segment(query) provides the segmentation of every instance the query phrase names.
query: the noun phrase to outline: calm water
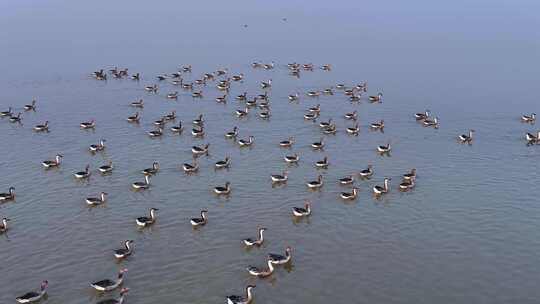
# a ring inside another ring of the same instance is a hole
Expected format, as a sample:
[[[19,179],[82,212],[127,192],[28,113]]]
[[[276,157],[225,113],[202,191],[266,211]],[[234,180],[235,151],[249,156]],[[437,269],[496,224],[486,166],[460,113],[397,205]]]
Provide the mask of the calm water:
[[[173,1],[91,1],[22,1],[0,2],[0,109],[14,106],[18,112],[34,96],[38,98],[38,111],[24,114],[22,127],[0,119],[3,158],[0,162],[0,193],[15,185],[18,200],[0,206],[0,216],[12,218],[10,232],[0,237],[0,303],[11,303],[17,295],[37,288],[42,279],[50,280],[49,303],[93,303],[99,298],[88,283],[115,276],[120,266],[129,268],[125,285],[131,288],[127,303],[223,303],[227,294],[240,294],[247,283],[256,283],[255,303],[535,303],[540,296],[537,281],[540,272],[538,226],[540,207],[537,192],[540,149],[525,146],[523,135],[539,127],[519,123],[521,113],[540,112],[537,89],[540,47],[538,5],[536,1],[455,1],[449,4],[426,1],[311,2],[309,7],[304,1],[185,3]],[[271,78],[274,82],[271,92],[272,118],[265,122],[253,114],[241,121],[232,114],[240,105],[231,98],[226,106],[213,102],[220,93],[213,84],[203,88],[204,99],[194,100],[184,91],[177,102],[166,100],[164,94],[177,89],[163,84],[159,95],[149,94],[142,89],[159,73],[173,72],[180,64],[193,64],[193,78],[222,67],[247,76],[245,82],[232,84],[231,96],[261,93],[258,82]],[[302,98],[298,104],[288,103],[286,95],[343,83],[351,85],[368,79],[371,94],[384,91],[383,104],[350,104],[343,95]],[[206,138],[194,140],[189,133],[152,140],[145,135],[154,120],[173,109],[186,124],[203,112],[207,121]],[[245,270],[246,265],[263,265],[267,252],[282,252],[287,244],[293,247],[293,264],[265,280],[252,279]],[[313,152],[308,145],[321,137],[318,127],[301,119],[305,109],[320,102],[323,120],[334,118],[340,131],[334,136],[324,136],[328,147],[322,152]],[[374,179],[356,183],[361,190],[358,201],[345,204],[337,195],[348,189],[334,181],[364,168],[369,162],[375,166]],[[144,75],[139,83],[128,80],[94,81],[87,73],[114,64]],[[180,164],[191,161],[190,146],[211,142],[210,156],[200,158],[200,173],[189,176],[180,171]],[[286,62],[333,63],[333,72],[305,72],[298,80],[287,75]],[[282,156],[296,151],[302,156],[298,167],[291,167],[288,185],[272,188],[269,176],[286,168]],[[143,179],[140,172],[155,160],[162,166],[149,191],[133,192],[130,183]],[[408,194],[397,192],[398,178],[412,167],[418,168],[417,188]],[[428,108],[440,117],[441,129],[422,128],[411,115]],[[239,240],[256,235],[256,226],[268,227],[264,247],[246,252]],[[301,205],[305,198],[314,201],[312,218],[295,223],[290,216],[290,207]],[[361,134],[357,138],[345,135],[343,114],[358,109]],[[159,207],[158,222],[150,229],[138,231],[133,219],[146,214],[149,207]],[[254,147],[241,150],[222,133],[238,125],[241,138],[254,135]],[[118,264],[111,254],[126,239],[134,239],[135,255]],[[393,177],[392,191],[381,200],[373,199],[369,190],[384,177]],[[129,125],[124,119],[135,111],[127,105],[136,98],[145,98],[141,125]],[[209,224],[198,231],[191,228],[188,220],[204,208],[209,209]],[[110,193],[106,206],[88,209],[83,199],[103,191]],[[60,169],[44,171],[39,163],[58,153],[65,155]],[[233,191],[229,198],[215,198],[210,189],[231,180]],[[473,146],[457,145],[455,137],[471,128],[477,130]],[[309,192],[303,183],[323,173],[326,183],[321,191]],[[88,182],[77,182],[71,174],[90,164],[93,174]],[[107,139],[106,152],[92,156],[86,148],[101,138]],[[253,70],[248,63],[257,60],[278,63],[273,71]],[[377,157],[374,148],[392,139],[392,157]],[[230,154],[233,161],[230,170],[214,171],[212,164]],[[113,159],[116,169],[111,176],[101,177],[95,169]],[[367,131],[368,124],[383,118],[387,126],[384,134]],[[93,117],[98,121],[96,131],[80,131],[77,124]],[[30,127],[49,119],[52,133],[35,134]],[[276,143],[293,135],[298,140],[291,150],[279,148]],[[331,164],[328,170],[316,170],[312,163],[328,155]]]

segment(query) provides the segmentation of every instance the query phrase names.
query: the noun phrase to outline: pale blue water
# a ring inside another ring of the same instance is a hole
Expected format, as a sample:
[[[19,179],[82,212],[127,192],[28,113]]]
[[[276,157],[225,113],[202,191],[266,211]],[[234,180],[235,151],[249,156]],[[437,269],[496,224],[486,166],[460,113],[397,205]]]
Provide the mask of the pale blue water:
[[[131,289],[126,303],[223,303],[227,294],[240,294],[248,283],[256,283],[255,303],[509,303],[535,303],[540,295],[537,287],[540,207],[537,195],[539,147],[525,147],[524,133],[537,131],[539,126],[519,123],[521,114],[540,111],[537,84],[540,65],[539,4],[534,1],[457,1],[446,3],[416,0],[355,2],[254,1],[183,3],[175,1],[94,1],[86,3],[70,1],[0,1],[0,111],[12,105],[17,112],[35,96],[39,101],[36,113],[24,113],[22,127],[0,118],[0,139],[4,151],[0,164],[0,193],[15,185],[18,201],[0,205],[0,216],[12,218],[10,233],[0,236],[0,303],[13,303],[16,296],[39,287],[40,280],[50,280],[48,303],[95,303],[98,297],[88,283],[113,276],[121,266],[129,268],[125,285]],[[204,99],[194,100],[183,90],[178,101],[165,100],[166,93],[177,89],[164,83],[158,95],[145,93],[144,86],[154,83],[156,74],[172,72],[182,64],[193,64],[192,79],[222,67],[247,76],[245,82],[232,84],[231,97],[246,91],[251,95],[260,94],[259,82],[273,78],[270,122],[259,119],[254,111],[246,120],[237,120],[232,113],[242,106],[231,98],[226,106],[214,103],[219,94],[213,82],[203,89]],[[383,104],[350,104],[341,93],[316,99],[302,96],[298,105],[287,102],[287,95],[344,83],[351,85],[368,80],[371,95],[383,90]],[[201,112],[207,119],[207,137],[194,140],[189,133],[152,140],[145,135],[154,120],[174,109],[186,126]],[[278,270],[270,280],[252,279],[245,270],[246,265],[263,265],[267,252],[282,252],[287,245],[294,247],[292,268]],[[320,102],[322,120],[334,118],[340,131],[334,136],[325,136],[327,146],[324,152],[312,152],[308,145],[322,136],[318,128],[301,118],[305,110]],[[342,203],[337,194],[350,188],[337,185],[336,179],[362,169],[372,162],[376,171],[373,180],[356,183],[362,192],[354,203]],[[91,71],[116,65],[144,75],[139,83],[128,80],[95,81],[87,76]],[[210,156],[201,158],[199,174],[188,176],[179,170],[182,162],[191,162],[190,146],[211,142]],[[295,151],[302,157],[299,166],[290,168],[287,186],[272,188],[269,177],[287,167],[280,158]],[[153,178],[150,191],[134,193],[129,184],[143,180],[140,171],[156,160],[160,162],[161,172]],[[286,63],[333,64],[332,72],[304,72],[299,80],[287,75]],[[255,136],[254,148],[241,150],[222,135],[236,124],[242,137]],[[412,115],[428,108],[440,117],[440,130],[419,127]],[[257,225],[268,227],[265,246],[246,252],[239,240],[255,236]],[[413,167],[418,169],[417,187],[410,194],[397,192],[399,177]],[[133,219],[146,214],[149,207],[160,207],[157,224],[139,233]],[[301,205],[304,199],[313,200],[313,214],[308,221],[293,222],[289,208]],[[345,135],[343,113],[359,110],[360,136]],[[126,239],[134,239],[135,255],[117,264],[111,254]],[[135,111],[128,103],[142,97],[146,104],[139,127],[128,124],[124,119]],[[386,177],[392,177],[391,192],[381,200],[372,199],[370,189]],[[106,207],[88,209],[83,200],[102,191],[110,193]],[[194,232],[188,220],[204,208],[209,209],[209,224]],[[230,180],[234,191],[228,199],[216,199],[210,189]],[[61,169],[44,172],[39,162],[53,158],[56,153],[65,155]],[[77,183],[71,175],[89,163],[94,174],[88,183]],[[320,192],[309,192],[303,184],[322,172],[326,183]],[[455,137],[471,128],[477,131],[473,146],[457,145]],[[394,153],[388,158],[377,157],[374,148],[392,139]],[[85,149],[102,138],[108,139],[105,153],[92,156]],[[111,158],[116,168],[113,174],[103,178],[94,170]],[[233,166],[227,171],[214,171],[212,164],[230,154]],[[252,61],[277,62],[273,71],[253,70],[249,65]],[[52,133],[35,135],[30,127],[49,119]],[[387,126],[384,134],[367,131],[368,124],[383,118]],[[93,117],[98,121],[95,132],[80,131],[77,124]],[[293,134],[297,142],[291,150],[278,148],[277,143]],[[329,155],[329,170],[316,170],[312,163]]]

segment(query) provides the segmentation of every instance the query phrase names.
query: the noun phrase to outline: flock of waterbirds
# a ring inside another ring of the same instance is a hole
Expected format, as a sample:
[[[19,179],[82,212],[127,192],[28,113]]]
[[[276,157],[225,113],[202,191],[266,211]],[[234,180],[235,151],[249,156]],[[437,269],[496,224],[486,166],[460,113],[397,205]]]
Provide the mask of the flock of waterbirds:
[[[192,73],[192,66],[187,64],[174,73],[159,75],[155,78],[158,83],[166,83],[191,93],[192,98],[203,98],[203,89],[210,83],[215,83],[216,88],[224,94],[214,99],[218,103],[225,103],[232,98],[243,106],[233,113],[240,119],[252,114],[251,108],[260,108],[258,115],[261,119],[268,119],[271,114],[270,94],[272,85],[272,79],[259,83],[263,93],[251,96],[246,92],[233,97],[229,96],[229,91],[234,82],[242,82],[246,76],[242,73],[232,76],[226,68],[203,74],[201,78],[189,82],[185,81],[185,74]],[[364,97],[368,90],[367,81],[351,87],[341,84],[319,90],[305,92],[306,98],[316,98],[322,95],[333,95],[340,92],[351,102],[355,103],[365,99],[372,103],[382,103],[383,93]],[[292,258],[292,247],[286,247],[284,254],[268,254],[265,267],[247,266],[248,274],[261,278],[271,276],[277,266],[289,263]],[[172,111],[163,115],[153,122],[156,128],[147,132],[148,136],[155,138],[163,135],[167,124],[172,123],[169,132],[182,135],[185,125],[177,119],[176,112]],[[360,189],[354,185],[356,179],[370,179],[374,174],[373,166],[369,163],[366,168],[353,175],[346,175],[335,182],[351,187],[351,191],[339,193],[342,200],[356,200]],[[129,78],[135,81],[142,81],[140,73],[130,75],[127,69],[114,68],[107,71],[102,69],[91,74],[96,80],[105,81],[110,78],[122,79]],[[199,168],[198,159],[209,154],[210,143],[192,147],[193,162],[181,164],[181,170],[188,174],[197,172]],[[104,292],[115,290],[122,286],[127,269],[122,267],[116,279],[106,279],[89,284],[97,291]],[[141,170],[144,180],[131,183],[133,190],[142,191],[151,187],[150,177],[159,173],[159,162],[154,162],[151,167]],[[290,63],[287,68],[291,76],[299,77],[301,73],[317,70],[329,71],[333,68],[329,64],[321,65]],[[43,281],[40,290],[29,292],[15,299],[20,303],[27,303],[41,300],[46,297],[48,281]],[[239,128],[235,127],[231,130],[225,130],[224,138],[236,141],[239,147],[251,147],[255,140],[254,136],[239,139]],[[199,138],[205,138],[205,114],[200,114],[191,121],[191,136]],[[412,115],[422,126],[439,128],[439,118],[426,111]],[[412,169],[404,174],[398,187],[399,191],[411,191],[416,185],[416,169]],[[136,226],[143,229],[156,223],[158,208],[150,208],[148,216],[142,216],[135,219]],[[357,111],[343,114],[343,119],[354,122],[344,130],[347,135],[358,136],[361,130],[357,121]],[[114,250],[114,257],[119,260],[127,259],[133,252],[133,240],[125,240],[122,248]],[[254,285],[247,285],[244,296],[227,296],[227,303],[251,303]],[[143,98],[128,104],[139,111],[126,118],[129,123],[140,123],[144,104]],[[310,216],[312,211],[312,204],[307,200],[303,206],[292,208],[292,217],[299,218]],[[247,247],[257,247],[262,245],[264,241],[263,233],[268,228],[260,227],[256,238],[247,238],[241,241]],[[336,134],[338,131],[333,119],[317,123],[322,135]],[[7,118],[10,122],[22,125],[23,117],[21,112],[15,113],[10,106],[6,111],[0,112],[0,117]],[[306,109],[303,119],[316,123],[322,110],[321,104]],[[383,185],[375,185],[372,189],[373,194],[377,199],[390,191],[390,178],[384,178]],[[208,210],[201,210],[200,216],[190,219],[191,225],[196,229],[208,223]],[[97,196],[84,199],[89,206],[97,206],[107,203],[107,192],[102,192]],[[41,163],[45,169],[60,167],[64,155],[58,154],[51,160],[45,160]],[[121,288],[119,297],[98,302],[104,304],[122,304],[130,288]],[[213,187],[212,191],[218,196],[231,194],[232,186],[227,181],[225,184]],[[270,174],[270,181],[275,184],[288,183],[288,171],[277,174]],[[318,175],[316,179],[306,182],[307,188],[316,190],[324,186],[323,175]],[[88,147],[91,153],[99,153],[106,149],[106,140],[102,139]],[[10,187],[7,193],[0,193],[0,202],[15,201],[15,187]],[[540,144],[540,131],[535,134],[526,132],[525,138],[528,145]],[[98,168],[99,173],[104,175],[113,174],[114,168],[113,162],[109,161]],[[88,164],[84,170],[74,173],[74,178],[81,180],[88,179],[92,173]],[[300,155],[296,153],[286,155],[282,158],[289,166],[300,162]],[[470,130],[467,134],[459,135],[456,139],[461,143],[472,144],[474,130]],[[382,156],[391,154],[392,146],[389,142],[374,148]],[[369,124],[369,130],[384,132],[385,124],[383,119]],[[275,144],[283,148],[292,148],[295,144],[295,137],[289,137]],[[229,168],[232,159],[228,156],[214,164],[216,169]],[[313,150],[323,150],[326,144],[323,136],[310,144]],[[251,64],[253,68],[270,70],[275,68],[275,63],[262,63],[256,62]],[[51,132],[48,121],[33,127],[33,131],[46,133]],[[80,123],[80,129],[94,129],[98,126],[94,119]],[[521,122],[535,124],[536,114],[521,115]],[[157,94],[161,87],[157,84],[149,84],[144,89],[150,94]],[[314,167],[324,169],[329,166],[328,157],[314,163]],[[0,234],[8,231],[10,218],[3,218],[0,227]],[[23,106],[24,111],[37,111],[37,102],[34,98],[31,103]],[[296,102],[301,98],[301,94],[297,92],[288,96],[288,102]],[[166,99],[176,100],[179,95],[178,90],[166,93]]]

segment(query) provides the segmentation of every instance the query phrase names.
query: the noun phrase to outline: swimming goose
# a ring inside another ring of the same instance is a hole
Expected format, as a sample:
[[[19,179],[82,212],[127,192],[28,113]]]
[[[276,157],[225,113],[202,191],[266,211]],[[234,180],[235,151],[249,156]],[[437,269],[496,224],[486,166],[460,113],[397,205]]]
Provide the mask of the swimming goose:
[[[249,136],[247,140],[245,139],[240,139],[237,141],[239,145],[239,146],[243,147],[247,147],[252,145],[254,141],[254,137],[253,136]]]
[[[148,175],[146,175],[144,176],[145,180],[143,181],[139,181],[132,183],[132,187],[137,190],[140,189],[146,189],[150,187],[150,176]]]
[[[323,140],[323,138],[322,138],[317,142],[313,142],[311,145],[313,149],[319,150],[324,148],[325,144]]]
[[[106,174],[112,172],[113,168],[114,168],[113,165],[112,161],[109,161],[107,165],[103,165],[98,168],[98,169],[102,174]]]
[[[8,218],[3,218],[1,223],[0,224],[0,233],[3,233],[7,231],[8,229],[8,222],[11,220]],[[262,234],[261,235],[262,237]]]
[[[438,117],[433,118],[435,119],[430,119],[429,117],[423,120],[423,124],[425,127],[429,127],[431,126],[437,128],[439,125]]]
[[[389,142],[388,144],[384,145],[380,145],[377,147],[377,151],[381,154],[389,153],[391,150],[391,146]]]
[[[160,127],[159,126],[157,130],[154,130],[147,132],[148,136],[152,138],[159,137],[161,137],[163,134],[163,128]]]
[[[170,128],[171,132],[181,134],[183,130],[183,126],[181,121],[177,124],[179,125],[173,126]]]
[[[266,82],[261,82],[261,86],[264,90],[266,88],[270,88],[272,85],[272,79],[270,79]]]
[[[527,141],[527,145],[531,145],[539,142],[540,140],[540,132],[539,130],[536,136],[534,134],[530,133],[526,133],[526,137],[525,135]]]
[[[275,65],[274,61],[273,61],[269,64],[265,64],[263,65],[264,69],[273,69]]]
[[[14,187],[10,187],[8,190],[8,193],[0,193],[0,202],[5,201],[7,201],[14,200],[15,196],[15,191],[14,193],[15,188]]]
[[[215,78],[214,74],[210,73],[205,73],[203,76],[204,79],[209,80],[214,80]]]
[[[104,139],[102,139],[98,142],[100,143],[90,145],[89,148],[90,151],[93,152],[103,151],[105,148],[105,144],[106,140]]]
[[[84,179],[88,178],[91,174],[89,170],[89,165],[86,165],[85,170],[74,173],[75,178],[80,179]]]
[[[132,81],[133,80],[138,80],[136,81],[140,80],[140,73],[137,73],[131,76]]]
[[[144,107],[144,103],[143,99],[138,100],[140,101],[135,101],[130,104],[130,106],[139,108],[143,108]]]
[[[353,96],[355,93],[355,88],[351,89],[345,89],[344,91],[344,95],[347,96]]]
[[[309,91],[305,94],[308,96],[313,97],[318,97],[320,95],[320,91]]]
[[[247,92],[244,92],[244,93],[237,96],[236,97],[237,100],[242,101],[246,100],[247,98]]]
[[[273,174],[271,175],[271,179],[273,183],[283,183],[287,181],[288,179],[288,173],[287,171],[283,171],[282,174]]]
[[[317,189],[323,186],[323,180],[322,175],[318,175],[317,180],[310,181],[306,183],[307,187],[313,189]]]
[[[389,180],[390,182],[390,178],[385,178],[384,181],[384,185],[382,186],[377,185],[373,187],[373,193],[376,195],[381,195],[387,193],[389,188],[388,185]]]
[[[208,155],[209,149],[209,145],[211,144],[207,144],[204,146],[193,146],[192,149],[192,153],[195,155],[200,155],[204,154]]]
[[[328,126],[323,128],[323,130],[322,130],[324,134],[336,134],[337,130],[337,129],[336,125],[332,123],[333,124],[328,125]]]
[[[224,186],[217,186],[213,189],[215,194],[222,195],[226,195],[230,193],[231,192],[230,183],[231,182],[226,182]]]
[[[381,121],[370,124],[370,128],[373,130],[383,130],[385,126],[384,121],[385,120],[379,120]]]
[[[36,132],[49,132],[49,121],[47,121],[43,124],[39,124],[35,126],[34,126],[33,130]]]
[[[473,139],[473,133],[476,131],[474,130],[469,130],[469,134],[468,135],[464,134],[460,135],[458,138],[461,143],[467,143],[471,144]]]
[[[336,85],[336,89],[341,89],[339,90],[344,89],[345,89],[345,84],[341,83]]]
[[[90,286],[99,291],[111,291],[117,288],[123,283],[124,277],[125,274],[128,270],[124,268],[119,271],[116,281],[115,281],[108,279],[103,280],[95,282],[90,284]]]
[[[245,74],[241,73],[238,75],[233,75],[232,78],[233,81],[239,81],[243,80],[244,76],[244,75]]]
[[[248,266],[246,269],[249,273],[250,274],[254,276],[263,278],[266,277],[270,276],[274,271],[274,267],[273,263],[269,260],[268,259],[267,264],[268,268],[260,268],[253,266]]]
[[[376,96],[369,96],[369,100],[372,102],[378,102],[382,101],[382,98],[383,94],[379,92]]]
[[[168,99],[176,99],[174,100],[178,99],[178,91],[173,91],[175,92],[168,93],[167,96]]]
[[[430,112],[431,111],[427,110],[426,109],[424,113],[417,113],[414,115],[416,120],[420,120],[418,121],[424,120],[430,116]]]
[[[88,122],[84,122],[80,123],[80,128],[83,129],[94,129],[96,125],[94,119],[92,119],[92,120]]]
[[[204,123],[203,114],[199,114],[199,116],[195,119],[192,121],[193,126],[194,125],[202,126]]]
[[[193,128],[191,133],[193,137],[203,137],[205,133],[204,131],[204,127],[200,126]]]
[[[141,170],[144,175],[155,175],[159,170],[159,163],[156,161],[154,161],[152,165],[152,167]]]
[[[132,254],[132,249],[131,244],[135,241],[131,240],[126,240],[124,243],[124,248],[114,250],[114,254],[115,258],[120,259],[126,258]]]
[[[311,213],[311,203],[308,201],[306,201],[303,208],[301,207],[293,207],[292,210],[293,216],[298,217],[302,217],[309,216]]]
[[[265,109],[269,110],[270,106],[270,102],[267,100],[263,100],[265,101],[260,102],[258,106],[260,110],[261,109],[263,110]]]
[[[226,103],[227,99],[227,95],[223,95],[223,96],[216,97],[216,102],[221,103]]]
[[[246,288],[246,296],[242,296],[234,295],[227,296],[227,304],[249,304],[252,302],[253,298],[252,290],[257,286],[254,285],[248,285]]]
[[[159,119],[154,121],[153,124],[158,127],[163,127],[166,123],[166,118],[164,116]]]
[[[235,138],[238,134],[238,129],[236,126],[231,130],[233,131],[226,132],[225,135],[226,138]]]
[[[533,113],[530,115],[522,115],[521,119],[523,122],[534,123],[536,119],[536,115],[537,114]]]
[[[357,198],[358,190],[358,188],[354,188],[353,187],[352,192],[342,192],[340,195],[341,198],[345,200],[353,200]]]
[[[344,115],[345,119],[350,120],[356,120],[357,118],[357,112],[355,109],[355,111],[348,113],[347,113]]]
[[[329,127],[332,123],[333,119],[331,118],[327,121],[322,121],[319,123],[319,127],[322,129]]]
[[[373,167],[370,163],[367,168],[359,172],[359,175],[363,178],[368,178],[372,176],[374,172],[373,171]]]
[[[295,153],[294,155],[285,155],[284,158],[285,162],[290,163],[297,163],[299,161],[299,157],[298,154]]]
[[[401,183],[400,183],[399,187],[400,191],[406,192],[407,191],[413,188],[414,188],[415,184],[415,179],[413,176],[413,178],[405,180]]]
[[[334,95],[334,93],[332,89],[333,88],[327,88],[323,90],[323,94],[328,95]]]
[[[182,66],[182,68],[181,68],[183,72],[191,72],[192,70],[192,66],[190,65],[185,65],[187,66]]]
[[[226,156],[224,160],[220,160],[215,163],[215,167],[216,169],[227,168],[230,166],[231,161],[229,156]]]
[[[351,102],[355,102],[360,101],[361,97],[361,95],[358,95],[353,92],[354,93],[349,96],[349,99]]]
[[[257,239],[247,238],[242,240],[242,241],[245,245],[249,247],[254,246],[260,246],[262,245],[264,241],[263,232],[267,230],[267,228],[259,228],[258,231],[258,237]]]
[[[86,203],[91,206],[95,206],[100,205],[106,202],[106,198],[108,194],[109,193],[101,192],[100,195],[100,197],[90,197],[86,198]]]
[[[265,91],[264,94],[259,94],[257,97],[258,99],[263,100],[268,100],[268,92]]]
[[[138,217],[136,220],[136,224],[141,227],[145,227],[154,224],[156,220],[156,216],[155,212],[159,210],[160,209],[154,208],[150,208],[149,213],[150,213],[149,217],[144,216],[142,217]]]
[[[122,288],[120,291],[120,297],[117,299],[108,299],[97,302],[97,304],[123,304],[125,300],[125,297],[128,292],[131,289],[127,288]]]
[[[42,282],[40,287],[40,291],[32,291],[25,294],[16,298],[17,303],[28,303],[35,302],[40,300],[45,296],[47,292],[46,290],[48,286],[48,281],[46,280]]]
[[[36,99],[33,99],[31,103],[32,104],[28,104],[24,106],[24,110],[27,111],[31,111],[29,110],[35,111],[36,109]]]
[[[193,98],[201,98],[203,97],[202,92],[203,91],[199,91],[197,92],[193,92],[192,95]]]
[[[194,157],[193,163],[184,163],[182,166],[184,172],[188,173],[192,173],[198,171],[199,167],[197,162],[195,158]]]
[[[42,165],[46,168],[58,167],[60,164],[63,157],[62,155],[58,154],[57,153],[54,160],[46,160],[42,162]]]
[[[416,178],[416,168],[412,168],[410,172],[403,175],[403,179],[405,180],[409,180],[415,178]]]
[[[192,90],[193,88],[193,83],[183,83],[183,80],[182,82],[182,88],[185,90]]]
[[[129,122],[134,123],[138,123],[140,121],[140,117],[139,112],[137,112],[133,115],[128,117],[127,120]]]
[[[200,218],[192,218],[190,221],[191,225],[194,227],[206,225],[207,221],[208,221],[207,216],[208,211],[206,210],[202,210],[200,213]]]
[[[354,135],[358,135],[360,130],[359,128],[359,124],[357,123],[352,127],[347,127],[346,130],[348,134]]]
[[[247,107],[243,110],[239,109],[235,110],[237,111],[235,112],[238,117],[243,117],[247,116],[248,112],[249,114],[249,109]]]
[[[331,69],[331,65],[329,64],[325,64],[321,66],[321,69],[326,71],[330,71]]]
[[[307,120],[313,120],[313,121],[317,119],[319,115],[319,113],[315,112],[311,112],[304,114],[304,119]]]
[[[288,148],[292,146],[294,143],[294,137],[290,137],[286,140],[280,141],[279,145],[280,147],[284,147]]]
[[[18,113],[17,116],[13,116],[13,114],[9,119],[9,121],[13,123],[20,123],[22,121],[21,114],[22,113]]]
[[[328,159],[329,158],[325,156],[323,159],[323,160],[316,161],[315,163],[315,167],[320,168],[327,168],[329,164]]]
[[[146,86],[145,89],[146,91],[154,93],[157,93],[158,89],[158,86],[155,84],[151,86]]]
[[[263,119],[268,119],[270,116],[270,111],[268,110],[264,111],[263,111],[259,113],[259,117]]]
[[[289,101],[294,101],[298,100],[299,96],[299,94],[297,93],[289,95],[288,96]]]
[[[257,99],[255,96],[252,100],[248,100],[246,101],[246,105],[248,108],[251,107],[255,107],[257,104]]]
[[[9,107],[7,111],[4,111],[0,112],[0,116],[4,117],[7,116],[11,116],[12,114],[12,107]]]
[[[350,175],[348,176],[346,176],[339,179],[339,183],[343,185],[348,185],[353,183],[354,181],[354,177]]]

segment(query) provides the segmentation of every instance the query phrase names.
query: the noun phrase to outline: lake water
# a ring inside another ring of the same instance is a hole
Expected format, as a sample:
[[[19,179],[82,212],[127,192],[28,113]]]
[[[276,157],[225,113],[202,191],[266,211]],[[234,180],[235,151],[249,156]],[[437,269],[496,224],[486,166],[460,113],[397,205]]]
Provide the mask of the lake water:
[[[0,236],[0,303],[12,303],[17,295],[38,288],[42,279],[50,280],[48,303],[92,303],[105,298],[90,289],[89,282],[114,277],[120,267],[130,268],[124,285],[131,289],[126,303],[223,303],[228,294],[241,294],[246,284],[256,283],[255,303],[532,303],[538,302],[540,200],[537,195],[540,147],[526,147],[523,135],[540,127],[519,122],[522,113],[540,112],[538,89],[540,6],[537,1],[456,1],[445,3],[424,0],[404,1],[312,1],[255,1],[187,3],[175,1],[22,1],[0,2],[0,111],[12,105],[17,112],[34,97],[38,98],[37,111],[24,113],[22,126],[0,118],[0,139],[3,155],[0,164],[0,193],[14,185],[18,200],[0,205],[0,217],[12,218],[10,232]],[[220,68],[246,75],[244,83],[233,83],[228,104],[215,104],[219,94],[214,82],[203,88],[204,98],[195,100],[186,91],[161,83],[159,95],[145,93],[144,86],[155,83],[157,74],[174,72],[182,64],[193,64],[193,73],[184,77],[189,80]],[[383,91],[383,104],[351,104],[342,93],[312,99],[303,95],[298,103],[288,103],[287,94],[325,88],[342,82],[350,86],[368,80],[370,96]],[[187,126],[200,112],[206,116],[206,138],[194,140],[188,132],[152,140],[144,133],[153,129],[152,122],[173,109]],[[245,91],[251,96],[262,93],[258,82],[272,79],[270,121],[261,120],[254,110],[247,119],[237,120],[233,111],[242,107],[233,97]],[[263,265],[267,252],[282,253],[286,245],[293,247],[293,264],[280,269],[269,279],[253,279],[244,268],[249,265]],[[321,137],[319,127],[301,118],[307,108],[321,103],[321,119],[334,118],[339,129],[337,135],[323,136],[328,144],[323,152],[313,152],[309,145]],[[370,181],[358,181],[359,200],[345,204],[337,195],[351,188],[338,185],[337,179],[365,168],[371,162],[376,173]],[[117,65],[142,74],[142,81],[123,80],[96,81],[88,76],[92,71]],[[199,174],[185,175],[179,165],[192,160],[190,146],[211,143],[209,156],[201,157]],[[144,180],[140,172],[155,160],[162,166],[148,191],[133,192],[130,183]],[[285,63],[333,64],[333,71],[302,72],[300,79],[289,76]],[[414,167],[418,170],[417,188],[407,194],[396,191],[400,176]],[[419,126],[412,115],[427,108],[441,118],[438,130]],[[255,136],[253,148],[241,149],[222,134],[238,125],[241,138]],[[343,114],[355,110],[359,111],[360,136],[346,136]],[[265,245],[247,251],[239,240],[255,236],[258,225],[267,227]],[[313,215],[307,220],[293,221],[290,209],[308,199],[313,201]],[[149,207],[159,208],[157,223],[150,229],[138,230],[133,219],[147,214]],[[125,239],[134,239],[134,255],[119,264],[111,254]],[[128,124],[124,119],[136,111],[127,105],[140,97],[146,102],[140,126]],[[386,177],[392,177],[390,192],[378,201],[371,196],[371,188]],[[105,207],[88,208],[83,199],[103,191],[110,193]],[[208,208],[209,223],[201,229],[193,230],[188,220]],[[286,186],[272,187],[269,177],[288,167],[290,177]],[[230,180],[233,187],[229,198],[217,198],[210,190]],[[44,171],[39,162],[64,154],[60,169]],[[476,134],[473,146],[457,144],[456,136],[475,128]],[[308,191],[304,183],[322,174],[326,183],[320,191]],[[391,140],[394,148],[391,157],[378,157],[374,148]],[[89,163],[93,173],[88,182],[77,182],[72,174],[83,169]],[[105,137],[107,151],[92,156],[86,148]],[[212,164],[230,154],[232,161],[230,170],[215,171]],[[287,167],[281,157],[296,152],[302,157],[298,166]],[[100,176],[96,169],[112,159],[116,169],[110,176]],[[51,133],[39,135],[31,131],[33,125],[49,120]],[[268,71],[249,67],[252,61],[276,62],[276,68]],[[81,131],[77,124],[95,117],[96,131]],[[293,135],[297,141],[291,150],[280,148],[276,143]],[[385,132],[369,132],[367,125],[384,118]],[[313,163],[328,155],[330,163],[328,170],[315,170]],[[166,100],[165,94],[177,90],[182,94],[177,101]]]

